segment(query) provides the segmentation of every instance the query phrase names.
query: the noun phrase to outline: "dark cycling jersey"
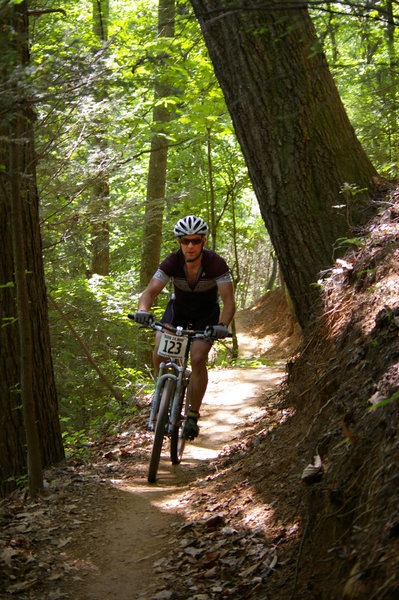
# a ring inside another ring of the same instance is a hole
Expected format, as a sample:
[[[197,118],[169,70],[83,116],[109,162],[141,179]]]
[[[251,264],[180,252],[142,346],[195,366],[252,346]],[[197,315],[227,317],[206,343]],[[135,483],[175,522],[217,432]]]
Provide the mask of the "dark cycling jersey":
[[[213,309],[218,301],[218,294],[217,285],[221,283],[231,282],[231,278],[228,266],[224,259],[214,252],[210,250],[203,250],[201,262],[198,272],[197,279],[194,284],[190,284],[187,279],[187,271],[184,256],[181,250],[179,249],[168,256],[160,265],[153,277],[166,284],[172,278],[174,286],[174,299],[175,305],[184,310],[184,312],[194,315],[198,314],[205,314]]]

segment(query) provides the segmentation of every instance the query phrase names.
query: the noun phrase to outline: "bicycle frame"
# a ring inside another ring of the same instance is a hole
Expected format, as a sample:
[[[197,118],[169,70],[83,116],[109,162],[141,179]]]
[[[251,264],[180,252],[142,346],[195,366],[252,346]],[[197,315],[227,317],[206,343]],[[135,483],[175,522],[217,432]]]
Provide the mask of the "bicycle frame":
[[[170,419],[168,425],[168,433],[170,433],[174,425],[176,425],[179,417],[179,399],[185,382],[184,377],[186,372],[191,344],[194,336],[189,336],[184,358],[182,359],[180,365],[174,358],[166,362],[161,362],[158,376],[152,401],[148,426],[150,430],[154,430],[154,426],[156,422],[162,390],[167,379],[174,381],[174,392],[170,414]],[[171,368],[175,373],[169,372]]]

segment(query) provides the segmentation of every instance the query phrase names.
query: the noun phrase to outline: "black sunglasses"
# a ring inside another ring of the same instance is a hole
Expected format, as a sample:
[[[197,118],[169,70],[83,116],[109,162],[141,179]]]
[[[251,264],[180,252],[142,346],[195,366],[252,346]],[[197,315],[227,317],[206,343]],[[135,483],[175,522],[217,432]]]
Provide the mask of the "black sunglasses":
[[[180,240],[183,245],[189,245],[190,243],[194,245],[198,245],[202,243],[203,239],[204,238],[196,238],[192,239],[184,238],[180,238]]]

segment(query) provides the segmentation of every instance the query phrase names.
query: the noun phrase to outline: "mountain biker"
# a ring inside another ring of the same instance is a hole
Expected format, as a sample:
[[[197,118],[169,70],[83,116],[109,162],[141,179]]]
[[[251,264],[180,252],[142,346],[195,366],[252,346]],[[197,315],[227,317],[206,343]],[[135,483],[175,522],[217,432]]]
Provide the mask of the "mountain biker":
[[[229,269],[224,259],[214,252],[204,248],[207,239],[208,227],[204,220],[196,216],[190,215],[179,219],[173,230],[180,248],[166,257],[153,276],[149,284],[140,297],[137,312],[133,314],[136,322],[144,324],[152,322],[155,318],[149,311],[155,300],[170,279],[173,281],[174,291],[160,322],[171,325],[203,330],[216,339],[228,336],[228,327],[235,313],[235,304],[233,286]],[[199,433],[198,421],[200,407],[208,384],[207,359],[213,340],[206,338],[201,340],[193,340],[191,351],[190,407],[183,431],[185,439],[194,439]],[[156,373],[163,359],[157,354],[161,333],[157,332],[153,360]],[[221,315],[218,300],[219,294],[223,304]]]

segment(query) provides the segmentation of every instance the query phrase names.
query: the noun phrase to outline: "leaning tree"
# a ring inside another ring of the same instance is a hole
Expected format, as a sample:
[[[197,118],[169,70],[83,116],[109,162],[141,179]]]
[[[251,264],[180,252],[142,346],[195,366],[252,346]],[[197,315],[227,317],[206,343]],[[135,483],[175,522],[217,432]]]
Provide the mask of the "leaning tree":
[[[317,303],[318,293],[315,285],[319,272],[332,264],[336,240],[347,236],[352,228],[367,219],[374,212],[371,199],[377,174],[356,136],[347,116],[320,45],[305,3],[287,0],[191,0],[228,107],[265,223],[278,257],[281,269],[300,324],[306,326],[314,313]]]

